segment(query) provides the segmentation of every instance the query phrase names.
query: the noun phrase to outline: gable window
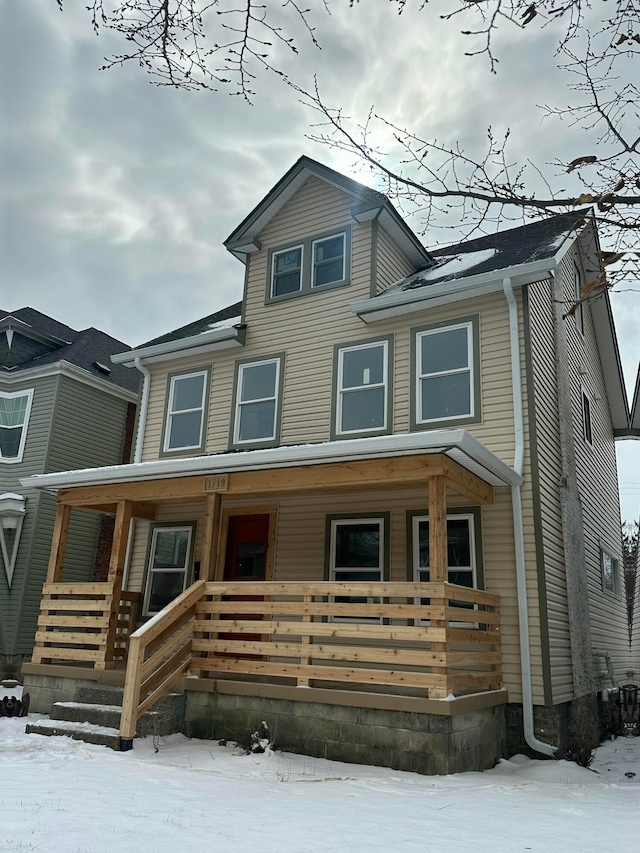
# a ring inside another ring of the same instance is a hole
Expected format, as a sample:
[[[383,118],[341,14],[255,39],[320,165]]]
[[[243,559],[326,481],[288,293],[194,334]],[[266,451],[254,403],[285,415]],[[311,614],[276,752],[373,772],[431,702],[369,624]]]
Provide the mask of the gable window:
[[[591,447],[593,444],[592,420],[591,415],[591,401],[587,394],[583,390],[582,395],[582,407],[583,435],[584,439]]]
[[[239,364],[237,370],[233,434],[233,444],[237,445],[276,442],[278,438],[279,426],[279,409],[282,355],[264,360]]]
[[[472,319],[464,322],[416,331],[414,368],[415,384],[415,427],[441,422],[470,422],[479,419],[479,385],[478,381],[477,320]]]
[[[183,592],[187,585],[191,567],[194,524],[189,525],[155,526],[152,530],[149,552],[144,612],[150,614],[157,613]]]
[[[18,463],[22,461],[26,441],[28,424],[33,396],[33,389],[10,393],[0,392],[0,462],[11,463]]]
[[[387,550],[387,538],[388,520],[384,517],[329,518],[327,519],[329,544],[328,567],[329,580],[337,582],[379,582],[385,579],[385,561],[388,561]],[[334,602],[356,604],[379,600],[358,596],[336,596]],[[379,622],[379,617],[356,617],[356,621]],[[353,617],[335,616],[336,621],[353,621]]]
[[[313,242],[313,275],[312,286],[317,287],[343,281],[345,277],[345,253],[346,235],[343,233],[338,235]]]
[[[613,556],[606,551],[602,549],[601,554],[602,587],[605,592],[613,594],[617,594],[618,590],[618,573],[619,563]]]
[[[303,246],[297,246],[292,248],[274,253],[272,257],[272,277],[271,296],[276,297],[290,294],[300,291],[302,286],[302,274]]]
[[[383,340],[370,343],[339,348],[337,352],[337,368],[335,426],[335,436],[385,432],[388,428],[389,370],[389,340]]]
[[[269,250],[268,277],[266,292],[266,302],[278,301],[335,287],[344,286],[349,283],[351,240],[351,229],[347,226],[325,234],[315,235],[288,245]]]
[[[163,452],[168,452],[203,449],[204,440],[205,414],[209,371],[205,370],[187,374],[171,376],[169,387]]]

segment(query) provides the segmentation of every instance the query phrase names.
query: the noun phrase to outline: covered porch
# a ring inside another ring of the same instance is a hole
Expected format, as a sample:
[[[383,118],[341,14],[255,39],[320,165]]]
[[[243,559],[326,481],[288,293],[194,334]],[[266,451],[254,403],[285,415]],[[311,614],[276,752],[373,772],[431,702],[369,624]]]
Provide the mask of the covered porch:
[[[332,444],[357,444],[361,456],[368,440],[371,458],[349,458],[342,447],[342,461],[324,461],[321,453],[309,458],[322,445],[199,458],[201,473],[158,475],[163,462],[121,467],[138,479],[82,483],[82,476],[100,478],[100,472],[81,472],[67,488],[59,479],[74,474],[44,476],[58,479],[58,511],[32,663],[56,669],[126,670],[120,734],[124,741],[133,738],[138,717],[186,676],[248,684],[354,691],[439,700],[498,690],[502,685],[499,595],[449,580],[447,514],[455,506],[485,507],[494,501],[494,486],[508,485],[517,475],[465,432],[451,430],[430,448],[425,448],[425,436],[408,436],[414,445],[393,448],[393,437]],[[316,568],[314,581],[301,565],[297,580],[278,568],[278,503],[285,500],[303,503],[320,495],[353,497],[360,504],[368,494],[384,502],[407,488],[423,494],[428,518],[428,570],[406,579],[354,580],[354,574]],[[125,570],[130,520],[155,521],[165,507],[196,502],[203,507],[196,558],[198,577],[156,615],[140,614],[150,607],[143,588],[127,589]],[[105,583],[65,584],[62,571],[69,520],[74,508],[114,514],[115,526],[108,577]],[[228,576],[229,519],[257,508],[271,515],[263,580]],[[275,455],[292,450],[284,461]]]

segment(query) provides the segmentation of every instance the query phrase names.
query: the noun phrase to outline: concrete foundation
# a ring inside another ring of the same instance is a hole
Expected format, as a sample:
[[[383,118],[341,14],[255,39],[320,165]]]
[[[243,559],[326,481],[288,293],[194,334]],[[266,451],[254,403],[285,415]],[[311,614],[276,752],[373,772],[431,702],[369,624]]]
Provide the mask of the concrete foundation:
[[[589,695],[572,701],[551,706],[534,706],[534,733],[538,739],[563,751],[572,741],[577,741],[594,750],[600,744],[600,730],[597,695]],[[534,757],[541,757],[527,745],[524,735],[522,705],[512,703],[506,706],[506,731],[508,756],[520,753]]]

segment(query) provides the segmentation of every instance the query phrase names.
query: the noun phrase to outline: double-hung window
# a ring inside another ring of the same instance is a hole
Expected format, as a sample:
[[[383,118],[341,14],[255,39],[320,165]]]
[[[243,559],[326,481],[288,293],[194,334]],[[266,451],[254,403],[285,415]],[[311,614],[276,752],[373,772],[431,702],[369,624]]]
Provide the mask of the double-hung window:
[[[207,370],[170,377],[163,452],[168,453],[177,451],[196,450],[203,449],[204,437],[206,403],[209,374]]]
[[[418,331],[415,340],[415,389],[416,411],[415,424],[417,428],[443,421],[466,422],[477,420],[479,409],[477,382],[476,345],[474,338],[474,320]]]
[[[335,418],[335,436],[387,432],[389,424],[389,340],[383,340],[370,343],[339,348],[337,352],[337,372]]]
[[[349,284],[351,240],[351,229],[347,226],[322,235],[315,235],[269,251],[266,302],[276,301]]]
[[[304,248],[301,244],[272,254],[271,286],[271,297],[275,297],[287,295],[300,291],[302,287],[302,271]]]
[[[243,445],[259,443],[277,442],[279,430],[279,413],[282,355],[263,360],[239,364],[237,371],[233,436],[233,445]]]
[[[317,287],[342,282],[345,278],[346,233],[343,233],[323,239],[313,241],[313,263],[312,286]]]
[[[574,266],[574,296],[576,308],[575,311],[575,320],[576,326],[580,334],[584,335],[584,315],[581,289],[582,291],[582,281],[581,274],[577,266]]]
[[[18,463],[22,461],[26,441],[28,424],[33,396],[33,389],[10,393],[0,392],[0,462],[11,463]]]
[[[377,517],[329,519],[329,577],[331,581],[350,583],[355,582],[381,582],[384,578],[384,565],[386,549],[385,540],[385,519]],[[363,603],[373,600],[364,596],[337,596],[334,602],[354,604]],[[377,617],[359,617],[357,621],[380,621]],[[335,619],[351,619],[341,615]]]
[[[144,612],[150,614],[157,613],[183,592],[188,583],[191,563],[194,525],[157,526],[153,528],[150,545]]]
[[[591,409],[591,401],[587,393],[583,389],[582,394],[582,410],[583,434],[585,442],[592,446],[593,446],[593,435]]]

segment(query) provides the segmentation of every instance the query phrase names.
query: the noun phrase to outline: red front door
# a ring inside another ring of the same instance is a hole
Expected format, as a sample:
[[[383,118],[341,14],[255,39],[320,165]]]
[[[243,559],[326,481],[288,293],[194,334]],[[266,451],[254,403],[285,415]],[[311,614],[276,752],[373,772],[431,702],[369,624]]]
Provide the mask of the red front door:
[[[266,572],[270,515],[248,515],[246,516],[231,516],[229,520],[225,561],[224,580],[232,582],[257,582],[265,580]],[[249,642],[261,642],[261,633],[251,634],[226,633],[219,636],[225,639]],[[241,614],[234,615],[230,614],[227,619],[253,620],[261,621],[262,615]],[[234,595],[231,600],[240,601],[262,601],[262,595]],[[260,656],[251,655],[252,658]]]

